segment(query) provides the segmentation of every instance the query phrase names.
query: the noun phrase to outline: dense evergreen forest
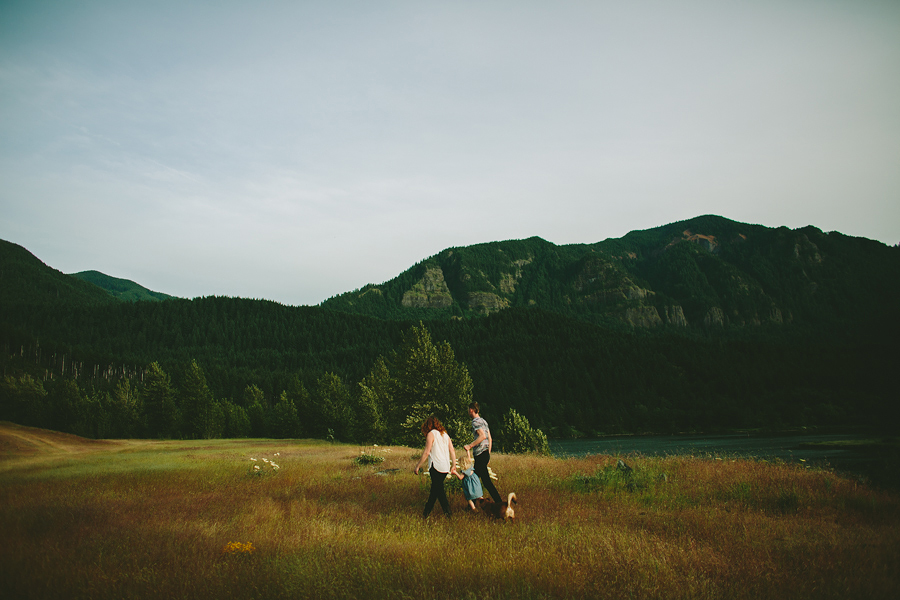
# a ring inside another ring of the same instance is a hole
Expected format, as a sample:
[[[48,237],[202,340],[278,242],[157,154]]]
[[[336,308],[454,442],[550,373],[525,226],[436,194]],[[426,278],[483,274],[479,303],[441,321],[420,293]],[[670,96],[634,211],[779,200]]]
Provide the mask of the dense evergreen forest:
[[[476,399],[499,430],[514,422],[528,435],[532,425],[555,437],[596,434],[859,426],[891,432],[898,416],[896,379],[898,319],[895,308],[900,273],[898,248],[809,228],[795,231],[744,225],[718,218],[702,218],[591,245],[557,247],[537,238],[448,250],[418,264],[394,280],[336,297],[317,307],[290,307],[267,301],[222,297],[125,302],[91,283],[54,271],[18,245],[0,241],[0,418],[94,437],[327,436],[363,442],[411,440],[406,418],[426,406],[451,421],[468,399]],[[406,378],[415,363],[420,378],[454,382],[452,398],[430,398]]]

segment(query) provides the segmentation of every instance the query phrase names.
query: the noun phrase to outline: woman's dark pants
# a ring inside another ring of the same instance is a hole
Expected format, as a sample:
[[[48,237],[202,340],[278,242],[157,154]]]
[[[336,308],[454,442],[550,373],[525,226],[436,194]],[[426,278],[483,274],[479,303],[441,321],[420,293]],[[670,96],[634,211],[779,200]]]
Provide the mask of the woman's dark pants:
[[[440,504],[446,516],[450,516],[451,513],[448,499],[444,487],[444,483],[448,473],[442,473],[436,470],[432,464],[429,470],[431,481],[431,488],[429,497],[424,509],[423,518],[428,516],[431,512],[437,500]]]

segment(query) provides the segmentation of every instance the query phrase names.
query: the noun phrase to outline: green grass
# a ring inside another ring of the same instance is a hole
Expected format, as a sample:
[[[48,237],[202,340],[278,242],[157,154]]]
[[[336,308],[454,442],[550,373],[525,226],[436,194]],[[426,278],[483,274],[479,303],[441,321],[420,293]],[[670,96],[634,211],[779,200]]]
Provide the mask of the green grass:
[[[447,521],[437,508],[425,523],[420,516],[428,492],[428,478],[411,474],[420,450],[397,447],[376,449],[382,460],[359,465],[360,447],[304,441],[264,440],[129,442],[76,452],[5,456],[0,462],[0,579],[9,598],[739,598],[893,598],[900,587],[900,498],[829,472],[753,461],[676,457],[625,457],[634,470],[627,477],[616,470],[614,456],[568,459],[496,454],[491,461],[500,493],[517,492],[516,524],[491,523],[482,515],[468,513],[458,486],[450,486],[454,517]],[[280,468],[255,475],[250,458],[275,460]]]

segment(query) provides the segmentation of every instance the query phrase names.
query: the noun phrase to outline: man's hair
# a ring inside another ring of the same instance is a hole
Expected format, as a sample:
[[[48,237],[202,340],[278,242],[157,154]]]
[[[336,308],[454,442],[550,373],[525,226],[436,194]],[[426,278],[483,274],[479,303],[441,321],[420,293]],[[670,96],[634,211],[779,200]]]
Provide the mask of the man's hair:
[[[478,414],[480,413],[479,406],[477,402],[473,401],[468,406],[469,409],[474,410],[475,413]]]

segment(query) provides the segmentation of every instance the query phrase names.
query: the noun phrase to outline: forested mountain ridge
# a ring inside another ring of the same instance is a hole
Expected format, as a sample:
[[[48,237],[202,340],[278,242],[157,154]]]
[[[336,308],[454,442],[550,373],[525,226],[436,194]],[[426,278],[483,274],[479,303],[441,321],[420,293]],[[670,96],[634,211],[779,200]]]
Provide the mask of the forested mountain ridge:
[[[90,270],[71,274],[71,276],[93,284],[105,290],[117,299],[132,302],[141,300],[158,301],[173,299],[174,296],[150,290],[130,280],[113,277],[94,270]]]
[[[77,306],[92,306],[116,302],[115,298],[96,285],[65,274],[46,265],[25,248],[11,242],[0,240],[0,307],[16,305],[43,306],[63,305],[72,307]]]
[[[473,396],[492,420],[512,409],[552,435],[858,425],[892,430],[899,414],[893,370],[898,360],[897,325],[898,248],[810,228],[793,230],[744,225],[716,217],[704,217],[589,245],[558,246],[537,238],[450,249],[428,259],[381,286],[370,286],[314,306],[293,307],[268,301],[221,297],[124,302],[93,285],[52,269],[19,246],[2,241],[0,251],[0,418],[97,437],[157,436],[147,409],[148,380],[171,380],[174,412],[184,416],[199,388],[227,421],[215,435],[324,436],[321,407],[328,407],[335,432],[348,414],[363,423],[366,391],[409,330],[421,321],[437,342],[447,341],[471,374]],[[196,436],[196,430],[170,423],[170,435]],[[716,308],[723,314],[721,321],[703,319]]]
[[[892,300],[900,291],[900,249],[876,241],[823,232],[812,226],[794,230],[740,223],[716,216],[704,216],[591,244],[555,245],[540,238],[488,243],[444,250],[380,285],[372,285],[325,300],[322,307],[391,319],[467,317],[488,314],[512,307],[535,306],[605,326],[699,328],[795,323],[810,327],[865,323],[871,324],[896,317]]]

